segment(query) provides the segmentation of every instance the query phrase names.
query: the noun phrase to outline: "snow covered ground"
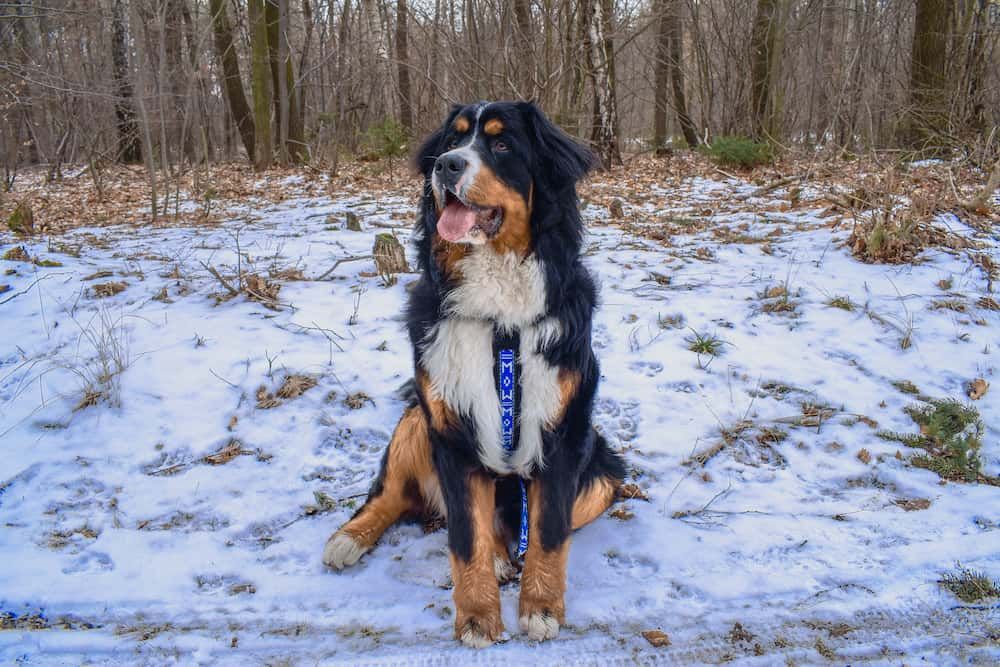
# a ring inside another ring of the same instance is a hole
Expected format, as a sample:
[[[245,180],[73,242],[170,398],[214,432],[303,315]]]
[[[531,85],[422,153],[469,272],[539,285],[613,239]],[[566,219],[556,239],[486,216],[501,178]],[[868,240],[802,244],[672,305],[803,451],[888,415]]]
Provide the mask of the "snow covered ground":
[[[398,196],[295,199],[265,210],[251,202],[224,227],[88,229],[24,246],[31,257],[58,261],[61,267],[1,261],[0,323],[0,662],[309,663],[716,663],[994,663],[1000,659],[998,600],[965,605],[935,582],[957,562],[1000,576],[1000,488],[981,484],[944,483],[933,473],[907,464],[913,450],[876,437],[876,429],[916,430],[903,408],[914,401],[892,383],[909,380],[928,396],[962,398],[973,377],[997,383],[1000,313],[976,305],[987,285],[965,257],[931,249],[918,265],[865,265],[840,246],[849,230],[833,228],[813,210],[780,210],[775,200],[731,201],[747,184],[691,179],[625,202],[630,232],[608,223],[606,209],[590,204],[587,260],[603,282],[594,340],[604,370],[595,420],[625,456],[648,501],[629,499],[575,536],[570,558],[567,624],[556,641],[534,646],[516,631],[517,583],[501,589],[508,641],[478,653],[455,643],[445,534],[413,525],[395,526],[358,566],[340,574],[325,571],[319,559],[324,541],[362,499],[403,404],[395,392],[409,377],[411,358],[400,315],[411,273],[387,288],[369,258],[341,263],[322,281],[337,259],[369,255],[374,234],[392,226],[406,239],[412,202]],[[278,308],[227,293],[208,266],[232,284],[237,270],[276,278]],[[994,391],[975,403],[985,424],[984,472],[1000,474],[1000,404]],[[659,243],[637,232],[665,222],[692,229]],[[695,334],[721,339],[719,357],[688,351]],[[289,375],[316,380],[307,390],[278,392]],[[671,646],[655,648],[640,635],[656,628],[670,635]],[[346,211],[360,215],[364,232],[342,229]],[[852,312],[826,305],[834,296],[850,299]],[[964,312],[933,306],[942,299],[964,303]],[[996,239],[981,239],[998,262]]]

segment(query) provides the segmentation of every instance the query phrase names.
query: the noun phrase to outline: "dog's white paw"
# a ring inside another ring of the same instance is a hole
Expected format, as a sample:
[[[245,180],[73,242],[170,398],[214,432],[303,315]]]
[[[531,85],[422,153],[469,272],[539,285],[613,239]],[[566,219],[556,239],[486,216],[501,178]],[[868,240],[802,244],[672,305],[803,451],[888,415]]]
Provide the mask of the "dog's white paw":
[[[468,647],[477,649],[488,648],[494,644],[494,640],[490,639],[486,633],[482,632],[471,623],[466,625],[460,637],[462,644]]]
[[[560,627],[558,619],[545,613],[538,612],[525,616],[521,616],[519,620],[519,624],[522,631],[526,633],[531,640],[538,641],[543,641],[557,637],[559,632]]]
[[[344,532],[337,532],[329,538],[324,548],[323,557],[324,564],[332,568],[340,570],[355,563],[367,552],[368,548],[360,544],[355,538]]]
[[[517,573],[517,569],[508,559],[496,554],[494,556],[494,572],[498,583],[502,584],[515,580]]]

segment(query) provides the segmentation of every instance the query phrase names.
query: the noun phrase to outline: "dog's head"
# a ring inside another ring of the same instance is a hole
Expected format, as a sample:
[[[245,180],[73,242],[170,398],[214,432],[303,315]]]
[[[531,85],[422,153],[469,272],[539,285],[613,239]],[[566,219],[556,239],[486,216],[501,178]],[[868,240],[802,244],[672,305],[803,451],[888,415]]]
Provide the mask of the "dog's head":
[[[593,154],[554,125],[532,102],[482,102],[465,106],[454,106],[444,124],[428,138],[416,155],[417,164],[425,178],[424,206],[426,231],[444,242],[462,245],[480,245],[491,243],[498,251],[513,251],[525,256],[531,249],[533,237],[538,231],[534,213],[540,203],[557,202],[570,197],[575,208],[575,183],[595,164]]]

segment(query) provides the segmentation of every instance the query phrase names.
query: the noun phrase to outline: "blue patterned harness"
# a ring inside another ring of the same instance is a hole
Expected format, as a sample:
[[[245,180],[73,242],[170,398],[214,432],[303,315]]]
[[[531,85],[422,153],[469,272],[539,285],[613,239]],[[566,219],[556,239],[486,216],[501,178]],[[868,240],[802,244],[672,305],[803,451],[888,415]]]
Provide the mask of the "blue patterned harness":
[[[501,435],[503,447],[509,455],[515,447],[515,431],[517,419],[517,353],[515,348],[501,346],[498,351],[498,395],[500,400],[501,420]],[[520,559],[526,553],[528,545],[528,504],[525,484],[523,478],[518,478],[521,495],[521,516],[517,555]]]

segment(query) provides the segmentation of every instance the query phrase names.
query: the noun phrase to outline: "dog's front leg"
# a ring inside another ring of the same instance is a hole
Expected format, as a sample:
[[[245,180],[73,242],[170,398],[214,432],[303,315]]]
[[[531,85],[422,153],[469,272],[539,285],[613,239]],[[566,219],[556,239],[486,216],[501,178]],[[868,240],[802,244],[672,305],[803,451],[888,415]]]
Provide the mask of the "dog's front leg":
[[[499,588],[494,569],[494,540],[495,481],[484,472],[457,465],[452,455],[439,449],[435,457],[447,511],[447,522],[451,569],[454,587],[453,596],[456,608],[455,636],[467,646],[481,648],[489,646],[498,640],[503,630],[500,608]]]
[[[529,539],[521,580],[519,607],[519,625],[531,640],[541,641],[556,637],[561,624],[565,623],[566,570],[570,544],[571,514],[574,490],[562,487],[567,483],[550,476],[547,480],[544,476],[533,479],[528,485]]]

